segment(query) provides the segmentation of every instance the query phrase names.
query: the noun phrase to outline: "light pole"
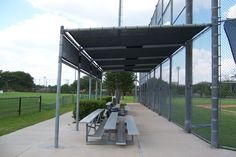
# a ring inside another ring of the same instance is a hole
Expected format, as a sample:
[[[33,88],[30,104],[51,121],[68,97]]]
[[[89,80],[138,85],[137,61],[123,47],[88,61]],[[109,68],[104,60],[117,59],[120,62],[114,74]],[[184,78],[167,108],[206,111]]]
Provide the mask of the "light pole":
[[[179,66],[175,67],[177,68],[177,84],[179,87],[179,75],[180,67]]]

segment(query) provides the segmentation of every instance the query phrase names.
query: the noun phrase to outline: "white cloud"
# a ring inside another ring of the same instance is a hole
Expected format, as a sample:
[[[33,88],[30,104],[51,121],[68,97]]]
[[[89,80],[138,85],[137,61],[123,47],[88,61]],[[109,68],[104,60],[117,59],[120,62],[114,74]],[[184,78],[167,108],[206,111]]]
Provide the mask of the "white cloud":
[[[209,50],[203,49],[193,49],[193,82],[194,84],[199,82],[208,81],[206,82],[211,82],[211,52]]]
[[[84,1],[80,0],[26,0],[35,8],[40,9],[42,13],[36,15],[32,18],[28,19],[4,29],[0,30],[0,43],[4,43],[0,45],[0,56],[1,60],[0,65],[1,69],[5,71],[14,71],[18,70],[30,73],[35,79],[36,83],[42,82],[45,75],[50,84],[55,84],[57,76],[57,67],[59,36],[59,30],[61,25],[63,25],[67,28],[87,27],[110,26],[116,26],[118,22],[118,0],[88,0]],[[155,8],[156,0],[150,0],[146,2],[139,0],[125,0],[123,3],[123,21],[124,25],[147,25]],[[63,76],[62,80],[69,79],[72,81],[74,77],[74,70],[63,66]]]
[[[226,57],[228,58],[224,58],[221,62],[221,69],[222,77],[222,81],[227,80],[233,79],[231,77],[235,75],[236,73],[236,67],[233,57]]]
[[[209,0],[193,0],[193,10],[194,12],[198,12],[202,9],[211,9],[211,1]],[[185,0],[175,0],[173,1],[174,7],[174,12],[179,13],[185,5],[185,3],[186,5]]]
[[[209,9],[210,11],[211,7],[211,0],[193,0],[193,7],[195,11],[199,11],[201,9]]]
[[[46,14],[35,15],[32,19],[26,20],[13,26],[12,26],[0,31],[0,43],[5,43],[0,45],[0,51],[1,49],[0,57],[1,59],[0,66],[2,70],[15,71],[24,71],[29,73],[35,78],[41,78],[45,76],[56,79],[57,66],[59,35],[60,26],[63,25],[70,27],[75,27],[74,23],[62,17],[55,15],[46,13]]]
[[[84,1],[80,0],[26,0],[30,3],[36,8],[49,12],[61,15],[76,22],[80,27],[96,27],[117,26],[118,22],[118,0],[88,0]],[[124,25],[147,25],[149,22],[152,14],[155,8],[157,1],[155,0],[150,0],[145,2],[142,0],[123,0],[123,21],[122,19]]]
[[[229,18],[236,18],[236,4],[235,4],[231,7],[230,7],[226,14],[226,17]]]

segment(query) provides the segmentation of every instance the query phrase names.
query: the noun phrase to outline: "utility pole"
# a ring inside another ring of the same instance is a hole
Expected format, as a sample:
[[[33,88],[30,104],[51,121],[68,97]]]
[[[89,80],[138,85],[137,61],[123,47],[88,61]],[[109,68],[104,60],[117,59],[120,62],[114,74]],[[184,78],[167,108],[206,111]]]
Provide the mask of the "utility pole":
[[[118,27],[121,27],[122,17],[122,0],[119,0],[119,12],[118,23]]]

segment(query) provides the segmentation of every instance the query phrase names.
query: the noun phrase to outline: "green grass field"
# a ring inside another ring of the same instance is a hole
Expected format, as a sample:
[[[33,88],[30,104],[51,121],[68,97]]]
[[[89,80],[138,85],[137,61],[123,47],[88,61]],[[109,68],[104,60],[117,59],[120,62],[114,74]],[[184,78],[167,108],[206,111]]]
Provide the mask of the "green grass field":
[[[221,99],[220,104],[221,102],[219,115],[220,119],[219,124],[219,133],[220,145],[230,147],[236,148],[236,99]],[[41,112],[36,111],[32,113],[24,114],[20,116],[10,116],[2,118],[0,117],[0,135],[3,135],[33,124],[37,123],[50,118],[54,117],[55,113],[55,108],[50,108]],[[203,125],[207,125],[211,123],[211,112],[210,108],[211,100],[210,98],[193,98],[192,123],[196,126]],[[172,112],[171,117],[173,122],[180,124],[182,126],[184,125],[185,107],[185,99],[182,97],[173,97],[172,102]],[[17,97],[42,96],[42,102],[46,105],[55,104],[55,94],[51,93],[29,93],[16,92],[12,93],[5,93],[0,95],[0,98]],[[208,125],[208,127],[194,128],[193,126],[193,132],[197,134],[210,141],[211,129]],[[61,109],[61,113],[70,112],[74,107],[73,103],[70,105],[62,105]],[[134,102],[134,96],[125,96],[121,101],[124,103],[130,103]],[[167,115],[168,107],[163,105],[162,115],[165,116]],[[72,94],[63,94],[63,96],[70,97]],[[7,108],[8,106],[4,105],[4,107],[0,105],[0,109]]]
[[[221,146],[224,146],[236,148],[236,100],[234,99],[221,99],[220,103],[219,120],[219,141]],[[193,125],[199,125],[211,124],[211,108],[210,110],[211,104],[211,99],[209,98],[193,98],[192,120]],[[184,125],[185,105],[185,99],[180,97],[181,98],[173,98],[172,113],[172,120],[176,123],[180,124],[182,126]],[[197,134],[210,141],[211,132],[211,128],[209,127],[204,127],[200,128],[193,128],[193,132]]]
[[[53,93],[38,93],[18,92],[10,92],[8,93],[0,94],[0,136],[14,131],[37,123],[54,117],[55,113],[55,105],[56,95]],[[1,100],[1,98],[8,98],[29,97],[40,97],[38,96],[42,96],[42,109],[40,113],[39,110],[38,99],[34,99],[30,98],[22,99],[22,112],[20,116],[19,117],[18,112],[19,100],[17,99]],[[63,113],[68,112],[73,110],[74,106],[74,104],[70,103],[66,103],[67,98],[72,98],[72,94],[62,94],[62,104],[63,102],[67,105],[61,105],[61,109],[60,112]]]

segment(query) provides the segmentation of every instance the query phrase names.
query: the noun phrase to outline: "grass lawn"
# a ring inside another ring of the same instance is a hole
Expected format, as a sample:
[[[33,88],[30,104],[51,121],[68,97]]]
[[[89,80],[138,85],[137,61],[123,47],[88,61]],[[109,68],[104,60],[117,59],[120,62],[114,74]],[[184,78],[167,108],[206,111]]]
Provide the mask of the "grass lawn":
[[[236,114],[235,110],[236,104],[236,100],[234,99],[221,99],[221,109],[219,113],[219,139],[220,145],[230,147],[236,148]],[[198,105],[204,105],[212,107],[211,106],[211,99],[209,98],[193,98],[192,119],[192,123],[195,125],[199,125],[211,124],[211,109],[202,107]],[[178,97],[172,99],[172,121],[181,125],[182,126],[184,126],[185,108],[185,98]],[[211,128],[209,127],[203,127],[201,128],[193,128],[192,132],[196,133],[206,139],[210,141],[211,135]],[[225,108],[223,108],[228,106],[226,105],[235,105],[235,107]],[[232,112],[228,112],[223,110],[234,111]]]
[[[54,117],[55,115],[55,109],[49,109],[51,110],[47,110],[40,112],[31,113],[20,116],[7,117],[3,118],[0,119],[0,136],[6,134],[10,133],[22,128],[35,124],[40,122]],[[74,106],[75,105],[66,105],[68,106],[63,106],[60,108],[60,112],[63,113],[65,113],[73,110]]]
[[[135,101],[134,96],[125,96],[121,98],[121,102],[124,103],[134,103]]]
[[[30,99],[29,103],[28,101],[27,103],[25,99],[22,99],[22,104],[24,104],[22,107],[22,112],[21,116],[18,116],[18,110],[17,112],[19,101],[18,99],[4,101],[0,101],[0,136],[17,130],[37,123],[54,117],[55,115],[55,104],[56,94],[54,93],[43,93],[21,92],[10,92],[8,93],[0,94],[0,98],[25,97],[37,97],[42,96],[42,110],[40,113],[39,110],[38,105],[35,106],[35,100]],[[74,106],[73,104],[61,105],[61,113],[65,113],[73,110]],[[62,96],[69,96],[72,94],[62,94]]]
[[[221,99],[221,109],[219,113],[219,141],[222,146],[232,147],[236,148],[236,99]],[[19,116],[9,116],[4,118],[0,118],[0,136],[14,131],[37,123],[54,117],[55,113],[55,108],[49,108],[41,112],[37,112],[26,114]],[[202,125],[211,124],[211,112],[210,108],[211,104],[211,98],[193,98],[192,117],[192,123],[197,126]],[[173,97],[172,102],[172,114],[171,112],[172,121],[181,125],[184,126],[185,106],[185,97]],[[16,92],[14,93],[5,93],[0,95],[0,98],[7,97],[22,97],[37,96],[41,95],[43,103],[47,105],[48,104],[55,104],[55,94],[51,93],[20,93]],[[210,141],[211,131],[211,127],[202,127],[200,128],[193,128],[193,132],[201,136]],[[61,113],[72,111],[75,105],[70,105],[62,105],[61,109]],[[121,100],[123,104],[124,103],[131,103],[135,102],[134,97],[132,96],[126,96]],[[168,106],[163,106],[163,116],[167,113]],[[72,94],[62,94],[65,96],[69,96]]]

